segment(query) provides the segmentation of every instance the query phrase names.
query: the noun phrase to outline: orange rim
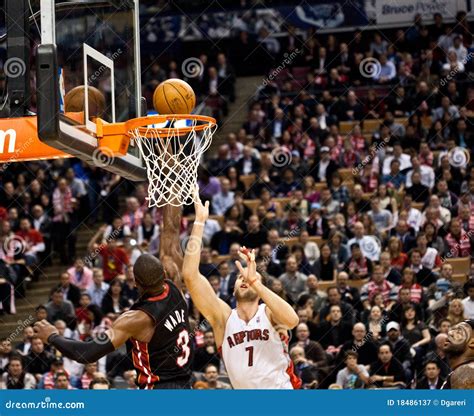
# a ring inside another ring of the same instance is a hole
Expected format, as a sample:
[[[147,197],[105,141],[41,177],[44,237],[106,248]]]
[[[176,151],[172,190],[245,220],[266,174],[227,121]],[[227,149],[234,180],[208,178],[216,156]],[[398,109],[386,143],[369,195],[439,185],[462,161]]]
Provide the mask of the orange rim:
[[[213,118],[208,116],[188,114],[190,115],[162,115],[141,117],[130,120],[124,123],[124,135],[133,136],[133,131],[137,129],[142,137],[153,138],[157,136],[161,138],[165,137],[169,137],[171,131],[178,135],[184,135],[194,131],[201,131],[205,129],[216,125],[216,120]],[[150,127],[144,127],[147,125],[161,123],[172,120],[192,120],[198,122],[202,122],[202,124],[197,124],[193,126],[176,127],[160,127],[156,128]]]

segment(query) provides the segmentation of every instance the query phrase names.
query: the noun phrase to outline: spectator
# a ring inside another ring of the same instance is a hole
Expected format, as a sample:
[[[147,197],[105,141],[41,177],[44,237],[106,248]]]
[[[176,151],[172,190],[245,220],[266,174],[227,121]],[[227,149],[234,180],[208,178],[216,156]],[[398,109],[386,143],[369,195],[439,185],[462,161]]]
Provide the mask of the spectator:
[[[23,217],[20,221],[20,228],[16,235],[21,238],[21,243],[25,245],[23,253],[26,261],[26,265],[29,266],[34,265],[38,263],[40,254],[45,251],[45,245],[41,233],[35,229],[31,227],[31,223],[29,219]]]
[[[318,369],[323,369],[327,367],[328,363],[325,351],[319,343],[315,341],[310,340],[310,332],[307,324],[301,322],[296,329],[296,334],[297,342],[292,346],[296,345],[303,348],[305,353],[306,358],[310,360]]]
[[[364,323],[358,322],[352,327],[352,338],[344,343],[336,360],[336,364],[344,361],[345,353],[352,351],[356,351],[358,355],[358,361],[361,365],[368,366],[373,362],[373,357],[377,356],[377,346],[376,341],[369,332],[368,334]]]
[[[142,223],[143,219],[143,211],[141,207],[137,198],[133,197],[129,197],[126,201],[126,211],[122,217],[123,225],[129,227],[130,231],[136,232],[138,228]]]
[[[286,261],[285,272],[279,276],[279,279],[282,283],[287,294],[292,302],[296,302],[298,298],[305,289],[306,279],[307,281],[307,275],[299,272],[297,262],[295,256],[289,256]]]
[[[34,336],[34,331],[32,326],[26,326],[23,330],[23,338],[22,342],[16,345],[15,349],[21,356],[25,356],[28,355],[31,349],[31,345],[32,339]]]
[[[92,281],[92,277],[93,273],[91,269],[85,265],[82,258],[76,258],[73,266],[66,271],[69,275],[69,280],[71,284],[77,286],[80,290],[85,290],[91,285]]]
[[[325,302],[327,298],[326,292],[318,289],[319,285],[319,280],[316,275],[312,274],[307,276],[306,285],[306,290],[300,295],[300,299],[303,296],[308,296],[312,299],[313,303],[313,312],[317,315]]]
[[[98,367],[96,362],[91,363],[85,364],[83,373],[80,380],[81,388],[84,389],[89,389],[90,384],[94,379],[95,374],[97,371]]]
[[[440,369],[438,363],[435,361],[430,361],[425,364],[424,369],[424,376],[416,385],[416,389],[435,390],[441,389],[444,381],[440,376]]]
[[[233,205],[234,201],[234,192],[230,191],[230,182],[227,178],[221,179],[221,190],[213,196],[212,201],[212,205],[213,211],[215,215],[222,215]]]
[[[339,353],[344,343],[348,341],[351,337],[351,329],[350,324],[344,321],[340,306],[335,304],[330,306],[328,320],[321,321],[318,331],[318,341],[327,352],[335,356]]]
[[[248,248],[258,248],[263,244],[267,242],[267,232],[262,229],[257,215],[251,215],[248,220],[247,231],[242,238],[242,245]]]
[[[70,275],[67,271],[60,274],[60,283],[52,290],[52,294],[57,290],[61,291],[63,295],[63,299],[72,303],[75,308],[79,306],[79,304],[81,293],[80,288],[70,282]]]
[[[231,389],[231,386],[227,383],[218,380],[218,369],[216,366],[212,364],[208,364],[205,368],[204,373],[204,378],[208,385],[208,388],[212,390],[212,389],[217,390],[224,390]]]
[[[109,288],[109,284],[104,282],[104,278],[103,273],[101,269],[93,269],[93,284],[90,285],[87,292],[90,297],[92,305],[93,304],[101,307],[103,299]]]
[[[464,287],[464,291],[467,296],[467,297],[462,300],[466,318],[471,320],[474,319],[474,279],[470,279],[465,283]]]
[[[314,273],[319,280],[325,281],[329,281],[334,282],[336,275],[336,267],[334,262],[332,256],[331,250],[328,244],[324,244],[321,248],[321,254],[317,261],[314,263],[313,267]]]
[[[110,390],[110,382],[104,377],[97,377],[99,378],[95,378],[90,382],[89,387],[90,390]]]
[[[405,388],[405,375],[401,363],[393,356],[391,348],[389,345],[380,345],[378,352],[378,360],[371,364],[369,374],[370,372],[369,384],[373,384],[377,387],[392,387]]]
[[[344,270],[348,273],[350,278],[354,280],[361,280],[365,279],[372,274],[372,268],[373,268],[371,260],[370,260],[364,256],[359,243],[353,242],[350,246],[351,253],[351,257],[347,260],[344,266]]]
[[[307,389],[316,389],[319,383],[317,378],[321,377],[317,368],[310,360],[305,357],[305,351],[303,347],[298,346],[294,346],[290,351],[290,356],[294,366],[295,370],[295,374],[301,379],[302,383],[302,388]]]
[[[400,331],[400,325],[396,322],[391,321],[387,325],[387,334],[386,338],[381,341],[391,347],[391,351],[394,356],[402,365],[408,378],[409,380],[412,374],[411,370],[412,361],[411,347],[409,341],[404,338]]]
[[[25,358],[25,370],[29,373],[33,374],[38,382],[44,373],[45,373],[49,370],[54,357],[50,353],[46,351],[43,343],[41,339],[33,335],[31,342],[31,350]]]
[[[457,219],[453,219],[450,223],[449,228],[449,232],[445,239],[446,247],[446,251],[445,256],[449,258],[462,257],[467,257],[471,255],[471,245],[470,238],[464,229],[462,229],[460,221]]]
[[[127,299],[123,296],[122,291],[122,284],[120,280],[116,279],[110,282],[109,287],[102,300],[101,308],[103,313],[107,315],[111,314],[117,316],[121,313],[125,311],[129,306]]]
[[[0,379],[0,389],[11,389],[30,390],[36,388],[36,381],[33,375],[25,371],[23,367],[22,360],[20,356],[13,356],[10,360],[7,369],[7,371],[3,373]]]
[[[214,334],[212,330],[208,330],[204,332],[204,345],[195,349],[194,356],[193,371],[204,372],[208,364],[212,365],[216,368],[220,368],[220,356],[217,349],[215,342]]]
[[[74,207],[77,201],[73,197],[71,189],[68,185],[66,179],[60,179],[52,195],[54,212],[52,228],[53,242],[53,248],[60,255],[61,263],[64,265],[68,265],[74,256],[75,246],[75,240],[72,232],[72,228],[74,224]]]
[[[341,294],[336,286],[332,286],[327,289],[327,301],[321,310],[319,318],[320,322],[328,319],[330,312],[330,308],[335,305],[339,306],[341,310],[342,314],[342,320],[348,323],[352,326],[355,318],[355,312],[352,306],[346,302],[342,300]]]
[[[239,243],[242,237],[243,232],[237,225],[235,221],[230,219],[226,219],[224,224],[224,228],[213,235],[210,244],[211,248],[216,251],[220,254],[228,254],[231,244],[236,242]]]
[[[345,353],[344,364],[345,362],[346,367],[338,372],[337,377],[336,383],[344,389],[357,389],[364,388],[365,384],[369,382],[369,374],[363,364],[358,364],[358,356],[357,352],[353,351],[349,351]]]
[[[347,247],[352,250],[351,246],[355,243],[358,243],[364,257],[371,261],[378,261],[380,256],[381,250],[380,244],[374,236],[365,234],[365,228],[363,222],[355,222],[353,229],[354,237],[347,242]]]
[[[71,329],[75,326],[75,319],[74,306],[69,300],[65,300],[63,293],[61,289],[55,289],[51,295],[51,300],[46,304],[47,316],[47,320],[53,324],[56,320],[64,320]]]

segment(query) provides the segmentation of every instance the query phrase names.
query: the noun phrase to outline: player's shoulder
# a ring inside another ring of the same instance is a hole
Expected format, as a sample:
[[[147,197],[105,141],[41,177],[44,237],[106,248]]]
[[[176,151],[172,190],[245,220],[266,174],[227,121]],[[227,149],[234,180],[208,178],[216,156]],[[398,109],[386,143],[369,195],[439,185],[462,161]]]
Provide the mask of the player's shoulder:
[[[132,309],[123,313],[118,317],[116,322],[120,322],[123,325],[129,324],[136,325],[137,327],[143,324],[147,324],[153,321],[149,314],[148,314],[142,310],[138,309]]]

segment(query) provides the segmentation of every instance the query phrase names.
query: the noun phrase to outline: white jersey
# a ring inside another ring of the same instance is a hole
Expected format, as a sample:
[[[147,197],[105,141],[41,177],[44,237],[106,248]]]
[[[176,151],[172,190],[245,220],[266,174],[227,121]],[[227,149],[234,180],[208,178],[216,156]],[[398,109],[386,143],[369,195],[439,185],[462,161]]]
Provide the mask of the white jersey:
[[[254,317],[247,323],[238,317],[237,310],[233,309],[226,323],[224,337],[221,351],[224,363],[233,388],[238,389],[293,389],[299,380],[293,373],[293,366],[287,351],[287,346],[269,320],[265,311],[266,305],[261,303]]]

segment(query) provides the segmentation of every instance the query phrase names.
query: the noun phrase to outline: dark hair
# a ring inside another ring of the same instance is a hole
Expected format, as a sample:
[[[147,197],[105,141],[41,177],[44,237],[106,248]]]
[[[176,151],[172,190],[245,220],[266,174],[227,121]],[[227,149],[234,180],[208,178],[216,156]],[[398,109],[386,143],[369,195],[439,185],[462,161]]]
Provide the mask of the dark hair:
[[[406,326],[408,322],[406,317],[405,316],[406,311],[410,310],[414,310],[415,314],[414,321],[415,324],[417,324],[419,320],[417,310],[414,304],[413,303],[409,303],[403,307],[403,312],[401,322],[401,326],[402,328],[406,327]]]
[[[42,304],[38,305],[35,309],[35,312],[38,312],[40,310],[47,310],[45,306]]]
[[[207,364],[204,368],[204,372],[206,372],[207,371],[209,367],[212,367],[216,368],[217,371],[219,371],[219,369],[217,365],[211,363]]]
[[[164,268],[160,260],[151,254],[145,253],[140,256],[136,261],[133,267],[133,271],[136,282],[144,289],[159,289],[163,286],[165,275]]]
[[[426,368],[428,364],[435,364],[438,369],[440,368],[440,366],[438,362],[432,359],[431,359],[427,361],[426,361],[424,365],[425,369]]]
[[[380,352],[380,348],[386,346],[389,348],[390,352],[393,352],[392,346],[388,343],[387,342],[380,344],[378,348],[378,352]]]
[[[69,377],[67,373],[65,372],[59,372],[55,374],[54,378],[55,382],[56,382],[59,377],[64,376],[69,380]]]
[[[463,288],[466,295],[467,295],[469,289],[470,289],[474,288],[474,278],[471,278],[465,283]]]
[[[358,353],[355,351],[350,350],[346,352],[344,356],[344,361],[345,361],[350,357],[354,357],[352,358],[358,359]]]
[[[102,378],[97,378],[92,380],[89,385],[89,389],[93,389],[93,387],[97,384],[106,384],[110,389],[111,384],[106,378],[100,377]]]

